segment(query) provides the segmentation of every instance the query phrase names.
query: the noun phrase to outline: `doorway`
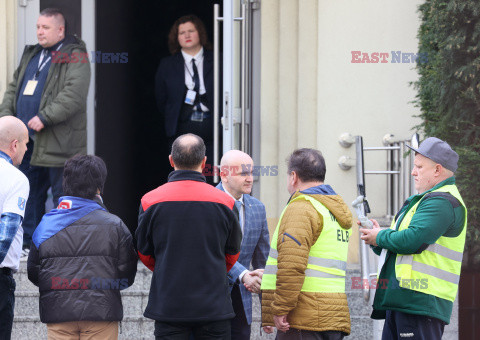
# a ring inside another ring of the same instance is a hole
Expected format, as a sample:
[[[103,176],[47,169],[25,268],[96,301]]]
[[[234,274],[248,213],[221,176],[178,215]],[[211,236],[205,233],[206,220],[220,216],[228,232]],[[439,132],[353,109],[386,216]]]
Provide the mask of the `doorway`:
[[[168,161],[169,152],[164,131],[164,122],[156,106],[154,94],[154,81],[155,73],[161,58],[169,55],[167,44],[167,36],[171,26],[178,17],[189,14],[195,14],[203,20],[206,26],[209,39],[213,40],[213,5],[222,1],[202,0],[151,0],[136,2],[128,0],[104,0],[96,2],[96,51],[118,53],[128,53],[128,63],[96,63],[96,86],[95,153],[106,161],[109,172],[104,192],[105,203],[112,213],[119,215],[132,231],[136,228],[140,198],[147,192],[165,183],[171,168]]]
[[[67,3],[63,0],[30,0],[26,2],[19,2],[18,23],[19,49],[28,44],[36,44],[35,24],[40,10],[49,7],[57,7],[64,11],[71,33],[76,33],[86,42],[91,64],[92,75],[87,106],[88,153],[98,155],[105,160],[109,172],[104,192],[105,203],[111,212],[121,217],[133,232],[136,227],[140,198],[147,192],[166,182],[171,169],[168,160],[169,151],[162,117],[156,106],[154,92],[154,78],[160,59],[168,55],[167,36],[171,26],[178,17],[189,14],[194,14],[201,18],[205,24],[209,40],[213,42],[214,22],[214,5],[219,4],[221,14],[223,0],[148,0],[136,3],[130,0],[72,0]],[[255,55],[256,65],[248,69],[257,89],[249,90],[257,96],[256,104],[252,105],[252,109],[245,110],[245,121],[248,129],[257,126],[257,134],[246,133],[249,139],[259,137],[259,72],[260,49],[259,44],[259,29],[257,24],[256,39],[249,40],[256,48]],[[107,62],[96,56],[109,53],[120,54],[124,62]],[[253,157],[258,165],[258,145],[254,140],[246,151],[251,153],[253,144]],[[238,107],[231,107],[231,113],[236,125],[242,120]],[[226,0],[238,9],[243,0]],[[235,63],[239,63],[240,48],[234,53]],[[240,79],[238,68],[231,71],[236,79]],[[251,17],[259,20],[259,11]],[[235,91],[241,92],[238,85],[234,85]],[[232,143],[232,147],[238,148],[239,144]],[[239,31],[236,25],[235,38]],[[239,135],[237,126],[233,130]],[[234,13],[236,20],[240,13]],[[247,3],[259,2],[251,0]]]

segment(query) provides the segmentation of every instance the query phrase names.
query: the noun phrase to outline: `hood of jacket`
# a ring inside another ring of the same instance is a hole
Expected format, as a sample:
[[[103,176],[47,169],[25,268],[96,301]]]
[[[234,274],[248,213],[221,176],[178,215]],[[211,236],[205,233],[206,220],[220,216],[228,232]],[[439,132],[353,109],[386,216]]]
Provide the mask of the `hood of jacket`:
[[[85,42],[75,35],[66,35],[62,46],[59,51],[65,53],[70,53],[74,51],[72,50],[78,49],[82,52],[86,53],[87,51]],[[33,45],[29,45],[25,46],[24,55],[29,55],[29,57],[32,52],[34,56],[38,51],[43,49],[42,45],[37,44]]]
[[[291,200],[301,195],[307,195],[315,199],[324,205],[335,217],[342,228],[347,229],[351,229],[353,221],[351,212],[349,208],[341,196],[336,193],[330,185],[323,184],[300,191],[296,191],[292,196],[290,200]]]

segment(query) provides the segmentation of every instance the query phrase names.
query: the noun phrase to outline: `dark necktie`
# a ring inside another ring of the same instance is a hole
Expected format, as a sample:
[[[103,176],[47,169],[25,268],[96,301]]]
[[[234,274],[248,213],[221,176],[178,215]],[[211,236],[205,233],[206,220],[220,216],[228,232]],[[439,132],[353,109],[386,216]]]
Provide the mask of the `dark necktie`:
[[[196,101],[195,108],[198,111],[202,111],[200,105],[200,92],[199,94],[200,86],[200,82],[198,70],[195,61],[194,57],[192,60],[193,75],[194,87],[194,91],[197,93],[195,103]]]
[[[194,86],[194,91],[198,92],[197,93],[198,96],[199,94],[200,83],[198,71],[197,67],[195,63],[195,59],[192,59],[193,76]]]
[[[239,223],[243,233],[243,219],[244,221],[243,215],[241,209],[241,208],[243,204],[241,201],[237,200],[235,200],[235,205],[238,211],[239,215]]]

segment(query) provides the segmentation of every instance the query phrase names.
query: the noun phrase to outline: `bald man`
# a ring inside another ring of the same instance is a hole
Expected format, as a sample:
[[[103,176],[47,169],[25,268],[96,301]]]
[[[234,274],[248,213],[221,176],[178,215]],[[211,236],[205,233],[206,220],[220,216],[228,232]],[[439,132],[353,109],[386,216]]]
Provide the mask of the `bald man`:
[[[20,257],[22,250],[23,229],[21,225],[23,220],[26,202],[29,194],[29,183],[27,177],[16,168],[21,162],[26,151],[29,138],[27,128],[23,122],[17,118],[10,116],[0,118],[0,244],[0,339],[10,339],[13,321],[15,281],[11,273],[18,271]]]
[[[238,260],[228,273],[229,282],[233,286],[231,295],[233,307],[236,315],[231,324],[232,340],[239,340],[250,339],[252,316],[252,293],[258,293],[269,250],[269,235],[265,207],[260,201],[250,195],[252,189],[254,164],[252,158],[246,153],[236,150],[231,150],[224,154],[221,160],[221,183],[216,187],[225,192],[234,199],[239,213],[239,219],[243,234],[240,256]],[[254,270],[250,271],[251,266]]]

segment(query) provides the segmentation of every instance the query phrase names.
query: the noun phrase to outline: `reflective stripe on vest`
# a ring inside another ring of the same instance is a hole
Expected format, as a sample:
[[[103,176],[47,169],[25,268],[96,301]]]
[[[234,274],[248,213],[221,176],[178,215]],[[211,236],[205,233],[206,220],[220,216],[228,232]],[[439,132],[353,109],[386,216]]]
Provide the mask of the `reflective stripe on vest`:
[[[396,276],[399,281],[400,287],[417,291],[454,302],[457,293],[466,234],[467,219],[465,215],[465,221],[462,232],[456,237],[441,237],[433,244],[428,246],[422,253],[408,255],[398,254],[396,259],[395,268]],[[404,218],[399,226],[398,231],[407,229],[420,203],[425,195],[406,212]],[[431,192],[447,192],[459,200],[466,213],[468,213],[462,198],[455,185],[447,185]],[[396,221],[392,221],[391,229],[395,229]],[[425,282],[423,286],[416,284],[419,282]]]
[[[305,272],[305,279],[301,291],[310,292],[345,292],[345,282],[346,264],[348,248],[348,241],[341,242],[337,242],[339,230],[349,236],[349,232],[342,228],[327,208],[322,204],[310,196],[304,195],[300,195],[288,203],[290,204],[297,200],[306,200],[310,202],[319,214],[323,215],[323,228],[321,233],[315,244],[311,247]],[[272,239],[270,251],[263,276],[262,281],[261,289],[267,289],[272,290],[276,289],[276,275],[278,270],[277,263],[278,254],[277,247],[279,229],[284,214],[288,206],[283,211]]]

